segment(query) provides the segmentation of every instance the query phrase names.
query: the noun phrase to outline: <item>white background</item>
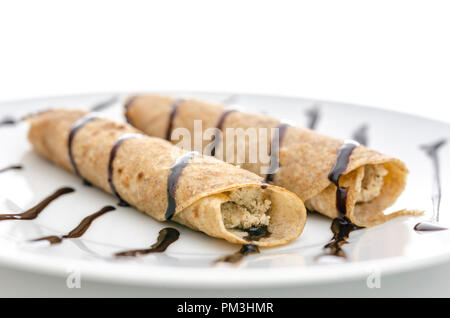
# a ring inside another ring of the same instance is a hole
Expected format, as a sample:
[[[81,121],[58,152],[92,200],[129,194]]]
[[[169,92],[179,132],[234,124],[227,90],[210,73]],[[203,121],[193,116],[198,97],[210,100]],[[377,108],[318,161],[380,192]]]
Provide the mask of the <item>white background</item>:
[[[97,92],[160,90],[197,90],[289,95],[370,105],[412,113],[450,121],[450,1],[360,1],[306,1],[191,1],[22,1],[0,2],[0,102],[42,96]],[[450,265],[439,267],[424,286],[411,285],[413,281],[429,274],[423,271],[395,279],[391,289],[380,290],[377,295],[413,295],[450,295],[449,284],[439,279],[439,275],[449,276]],[[3,289],[3,295],[29,295],[34,276],[37,285],[48,284],[48,296],[57,288],[44,278],[30,275],[25,282],[4,269],[0,274],[0,280],[10,288]],[[327,286],[315,290],[318,296],[334,295]],[[106,287],[97,287],[99,296]],[[366,288],[360,284],[353,289]]]
[[[80,93],[154,89],[218,91],[281,94],[357,103],[432,115],[441,118],[449,117],[450,96],[449,92],[450,74],[450,5],[448,1],[397,1],[393,0],[361,1],[263,1],[234,0],[220,1],[82,1],[18,1],[0,2],[0,101],[29,97]]]

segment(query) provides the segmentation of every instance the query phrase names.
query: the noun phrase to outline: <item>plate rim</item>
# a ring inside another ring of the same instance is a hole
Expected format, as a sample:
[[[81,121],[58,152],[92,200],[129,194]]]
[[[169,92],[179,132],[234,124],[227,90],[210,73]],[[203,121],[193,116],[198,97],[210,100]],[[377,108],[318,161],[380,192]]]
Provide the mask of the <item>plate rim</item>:
[[[20,269],[32,272],[67,278],[70,273],[68,270],[75,267],[80,270],[81,280],[140,286],[199,289],[212,288],[228,289],[241,288],[251,289],[265,287],[271,288],[316,285],[321,284],[356,280],[366,278],[376,270],[381,276],[408,272],[443,263],[450,260],[450,253],[444,253],[425,257],[409,258],[401,256],[375,260],[352,262],[341,264],[329,264],[310,267],[286,267],[281,272],[279,268],[259,269],[238,268],[231,266],[216,268],[182,268],[172,267],[166,268],[159,266],[149,265],[144,267],[137,262],[133,264],[127,261],[107,262],[92,262],[88,259],[72,261],[69,266],[64,258],[59,256],[50,257],[37,254],[31,254],[16,248],[10,248],[1,247],[0,252],[0,263],[14,269]],[[328,270],[321,270],[324,266]],[[265,279],[261,280],[262,275]]]
[[[98,92],[78,93],[30,97],[19,99],[11,99],[0,101],[0,107],[10,104],[20,104],[35,101],[41,101],[53,99],[72,98],[86,98],[104,95],[120,95],[122,96],[138,94],[180,94],[187,95],[191,94],[200,95],[215,95],[219,96],[224,95],[236,95],[261,98],[267,97],[277,99],[296,99],[301,101],[315,103],[338,104],[342,105],[368,109],[376,111],[383,111],[402,116],[418,119],[423,119],[446,125],[450,125],[450,120],[446,121],[423,115],[419,115],[400,110],[392,110],[379,106],[369,105],[357,103],[341,101],[337,101],[332,99],[322,99],[310,97],[306,97],[284,94],[274,94],[252,93],[239,92],[221,91],[181,90],[139,90],[137,91],[110,91]]]

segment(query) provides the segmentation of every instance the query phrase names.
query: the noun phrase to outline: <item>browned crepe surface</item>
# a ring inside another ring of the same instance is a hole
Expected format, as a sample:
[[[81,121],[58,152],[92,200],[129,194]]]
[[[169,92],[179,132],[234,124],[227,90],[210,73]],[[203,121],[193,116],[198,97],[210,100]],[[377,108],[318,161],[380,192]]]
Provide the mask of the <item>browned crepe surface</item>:
[[[343,144],[342,140],[323,135],[308,129],[297,127],[289,127],[281,141],[279,152],[279,168],[273,179],[273,184],[286,188],[299,196],[308,208],[332,218],[339,216],[336,206],[336,186],[329,181],[328,176],[337,158],[338,150]],[[399,215],[417,215],[421,212],[403,210],[386,215],[382,212],[394,203],[405,187],[408,171],[403,162],[363,146],[354,149],[345,172],[340,180],[340,186],[348,188],[347,207],[347,216],[355,225],[367,227],[377,224]],[[131,97],[126,116],[132,125],[149,135],[165,138],[175,98],[166,96],[148,95]],[[216,127],[227,107],[194,99],[187,99],[180,102],[172,121],[172,130],[179,128],[186,128],[193,134],[195,120],[201,120],[203,130]],[[269,130],[280,125],[280,121],[267,115],[238,112],[229,113],[222,123],[222,132],[229,128],[264,128]],[[388,172],[383,177],[383,183],[379,195],[368,201],[358,201],[358,197],[362,191],[364,177],[368,172],[367,167],[378,167]],[[265,177],[266,175],[261,168],[265,163],[259,161],[255,163],[240,163],[240,167]],[[229,143],[224,133],[223,138],[223,151],[237,151],[237,145]],[[202,145],[203,149],[211,141],[205,140]],[[247,154],[251,143],[245,145]],[[262,143],[259,139],[255,139],[258,146]],[[238,164],[235,159],[229,163]],[[266,148],[270,148],[270,139]]]
[[[269,230],[271,235],[256,241],[250,241],[224,227],[220,205],[229,200],[228,193],[234,189],[251,188],[261,188],[261,177],[250,172],[207,156],[197,156],[184,169],[178,180],[175,193],[176,211],[172,220],[214,237],[221,238],[233,243],[247,244],[251,243],[262,246],[272,246],[284,244],[297,237],[302,232],[306,217],[306,211],[302,202],[294,194],[281,188],[269,185],[264,190],[271,202]],[[117,150],[112,177],[113,182],[121,198],[133,206],[160,221],[165,221],[165,215],[168,204],[167,185],[169,173],[174,161],[186,152],[161,139],[144,136],[145,137],[125,140]],[[111,151],[120,136],[139,132],[129,125],[99,118],[88,123],[75,134],[72,146],[74,160],[82,177],[96,186],[112,194],[108,178],[108,164]],[[52,110],[29,119],[30,123],[29,139],[37,153],[69,171],[74,172],[68,153],[68,136],[75,122],[87,114],[83,111],[73,110]]]

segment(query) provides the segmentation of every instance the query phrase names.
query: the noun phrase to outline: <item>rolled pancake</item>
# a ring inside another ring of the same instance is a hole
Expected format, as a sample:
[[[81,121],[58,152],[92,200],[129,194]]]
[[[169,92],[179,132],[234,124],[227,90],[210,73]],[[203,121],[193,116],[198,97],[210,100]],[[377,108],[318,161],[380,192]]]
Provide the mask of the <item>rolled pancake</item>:
[[[262,183],[263,179],[259,176],[211,157],[187,152],[162,139],[145,136],[129,125],[87,115],[85,111],[73,110],[52,110],[28,119],[31,125],[28,137],[37,153],[107,192],[114,194],[122,201],[133,206],[160,221],[171,220],[207,234],[211,236],[224,239],[232,243],[253,244],[260,246],[273,246],[285,244],[299,236],[304,228],[306,217],[306,210],[301,200],[294,194],[282,188]],[[253,235],[261,229],[266,229],[266,234],[259,238]]]
[[[311,130],[282,124],[279,120],[263,114],[253,114],[230,110],[224,106],[193,99],[178,100],[170,96],[140,95],[128,98],[125,113],[127,120],[134,126],[148,135],[165,138],[178,128],[185,128],[194,134],[194,120],[201,120],[203,132],[209,128],[216,128],[224,132],[229,128],[250,128],[267,129],[269,137],[271,128],[279,128],[279,150],[272,160],[278,160],[279,167],[276,172],[268,173],[261,168],[267,164],[260,161],[239,163],[236,156],[229,161],[225,156],[224,160],[262,176],[275,185],[283,187],[295,193],[304,201],[307,208],[332,218],[340,217],[336,202],[337,188],[328,177],[336,161],[339,150],[345,143],[341,140],[323,135]],[[404,163],[398,159],[387,156],[364,146],[358,146],[352,152],[345,170],[338,180],[339,186],[347,189],[346,208],[346,218],[356,225],[363,227],[372,226],[400,215],[417,215],[421,212],[403,210],[386,215],[382,212],[394,203],[405,188],[408,171]],[[237,151],[238,143],[227,141],[227,133],[222,133],[213,153],[214,155],[219,149],[221,154]],[[259,136],[255,139],[247,140],[245,151],[247,158],[252,143],[269,148],[274,139],[266,138],[263,143]],[[202,149],[206,148],[211,139],[202,142]]]

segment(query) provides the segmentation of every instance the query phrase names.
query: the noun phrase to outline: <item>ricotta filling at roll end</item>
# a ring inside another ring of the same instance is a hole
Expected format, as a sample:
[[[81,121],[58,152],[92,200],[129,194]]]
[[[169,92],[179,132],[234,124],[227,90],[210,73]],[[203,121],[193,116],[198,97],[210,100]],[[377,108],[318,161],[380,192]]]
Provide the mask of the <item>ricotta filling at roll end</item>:
[[[382,188],[384,184],[384,178],[388,173],[387,168],[386,170],[382,164],[375,165],[366,165],[364,168],[364,175],[363,179],[361,183],[361,190],[358,195],[357,202],[355,203],[360,203],[369,202],[379,196]]]
[[[263,189],[254,187],[249,187],[247,188],[242,188],[231,191],[228,194],[229,200],[221,205],[222,219],[226,228],[229,230],[244,231],[256,227],[261,227],[268,226],[270,222],[270,217],[271,201],[266,196]]]

